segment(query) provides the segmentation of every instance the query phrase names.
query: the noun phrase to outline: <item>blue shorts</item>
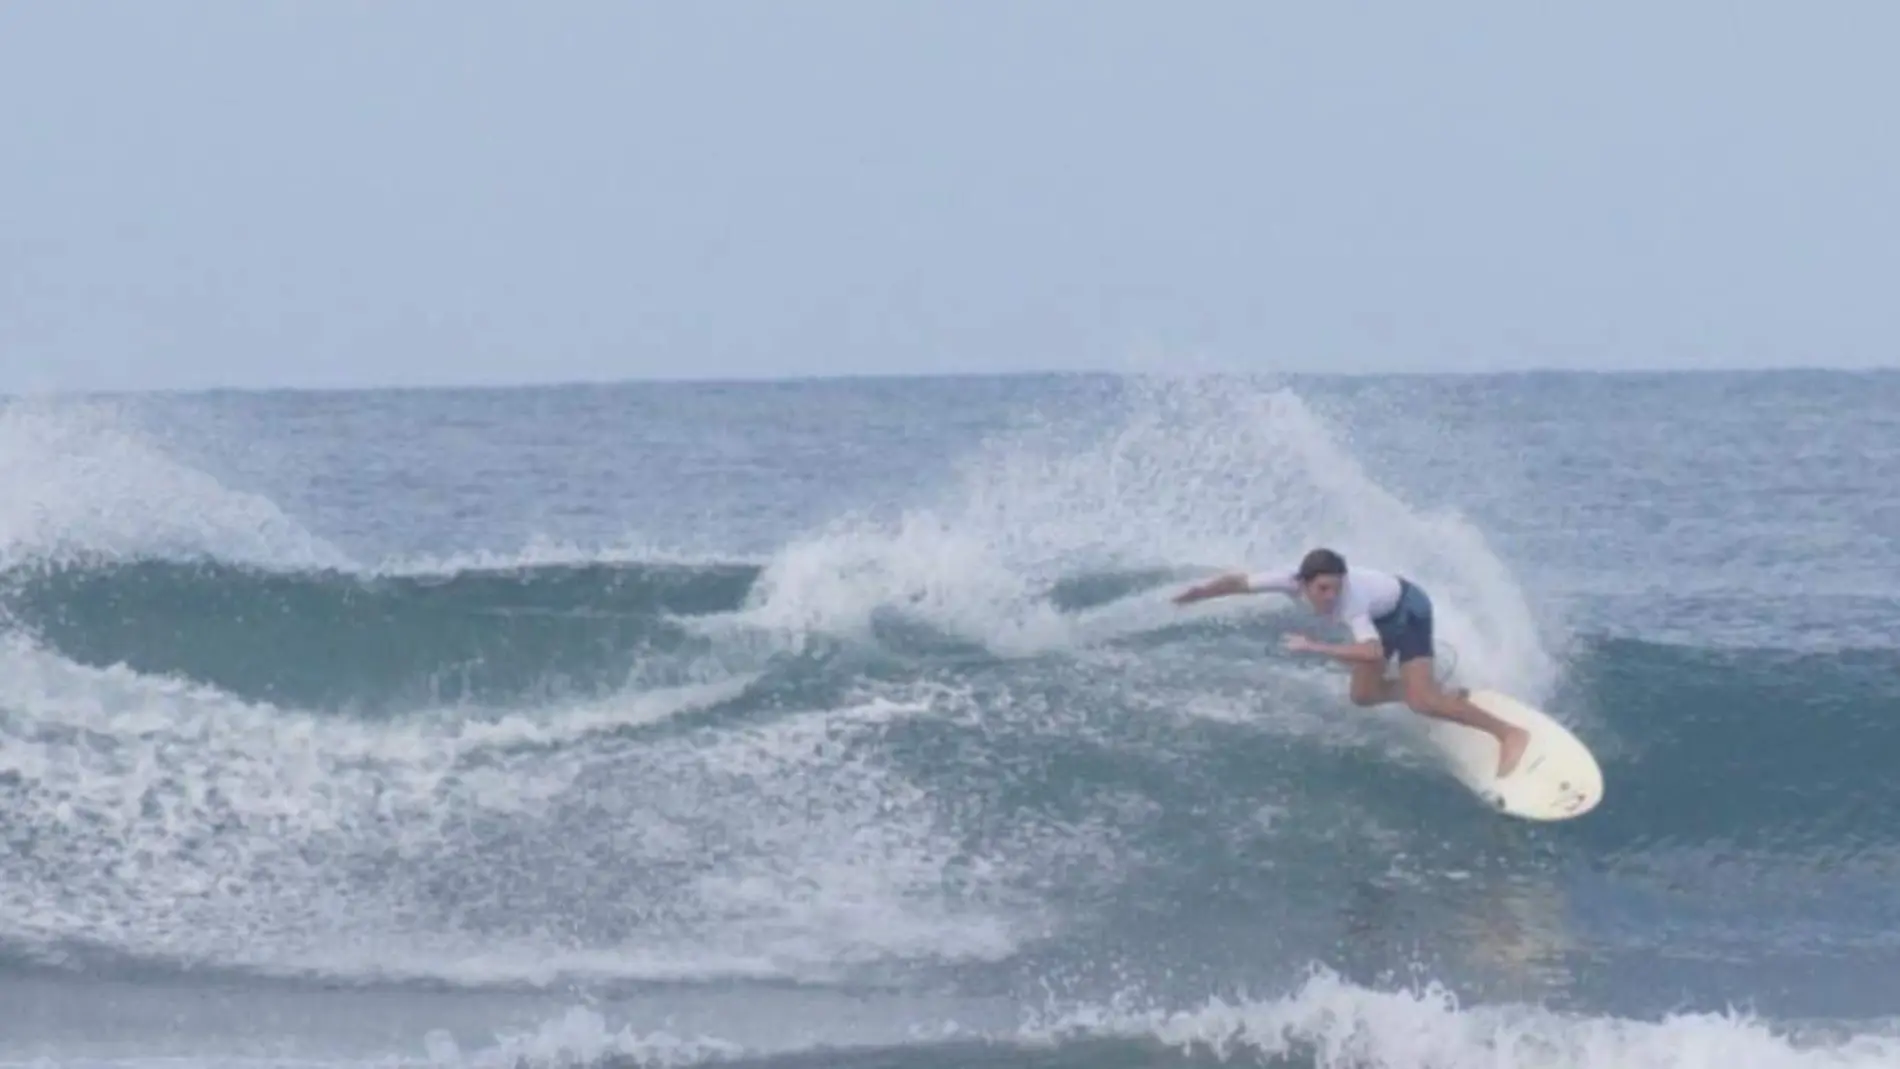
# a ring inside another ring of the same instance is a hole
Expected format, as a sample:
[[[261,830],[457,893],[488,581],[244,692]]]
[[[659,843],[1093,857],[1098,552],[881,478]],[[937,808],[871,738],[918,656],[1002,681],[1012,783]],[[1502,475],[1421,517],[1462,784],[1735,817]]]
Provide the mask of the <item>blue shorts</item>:
[[[1434,657],[1432,604],[1429,598],[1422,589],[1400,578],[1401,593],[1398,602],[1390,612],[1372,621],[1381,641],[1385,657],[1389,659],[1396,655],[1400,664],[1422,657]]]

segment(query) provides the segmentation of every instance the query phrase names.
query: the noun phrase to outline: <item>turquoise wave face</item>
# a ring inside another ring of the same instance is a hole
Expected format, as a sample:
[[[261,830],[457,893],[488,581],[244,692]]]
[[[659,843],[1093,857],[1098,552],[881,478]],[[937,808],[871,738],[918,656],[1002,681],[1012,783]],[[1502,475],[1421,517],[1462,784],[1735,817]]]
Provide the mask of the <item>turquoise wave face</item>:
[[[557,696],[601,695],[625,687],[632,672],[655,656],[680,656],[691,639],[672,618],[736,609],[757,568],[583,565],[416,577],[364,575],[337,571],[282,572],[222,563],[144,560],[93,567],[32,568],[15,573],[4,598],[18,624],[77,662],[98,665],[121,663],[146,674],[181,674],[244,699],[312,709],[349,709],[383,714],[437,704],[513,705]]]
[[[7,748],[32,755],[0,780],[0,826],[16,849],[0,865],[19,913],[4,942],[14,959],[257,969],[361,979],[389,968],[312,953],[338,930],[359,941],[394,909],[428,935],[386,933],[416,975],[466,981],[440,946],[540,945],[558,974],[603,948],[648,947],[649,954],[602,982],[740,975],[882,979],[913,973],[1089,975],[1112,959],[1216,983],[1285,982],[1316,959],[1371,978],[1422,954],[1475,983],[1535,983],[1577,998],[1643,946],[1744,963],[1794,954],[1874,967],[1900,907],[1883,867],[1900,854],[1900,783],[1883,773],[1900,748],[1900,653],[1707,650],[1601,637],[1578,643],[1549,707],[1598,750],[1609,798],[1590,818],[1551,829],[1499,821],[1390,730],[1389,715],[1350,708],[1338,676],[1284,660],[1276,638],[1300,618],[1274,614],[1196,620],[1166,613],[1028,653],[999,653],[906,604],[883,605],[850,633],[792,629],[760,611],[752,565],[597,564],[392,576],[145,561],[18,570],[5,578],[11,680],[0,696]],[[1138,570],[1062,576],[1039,597],[1077,627],[1173,590],[1165,573]],[[881,918],[874,933],[839,930],[834,896]]]

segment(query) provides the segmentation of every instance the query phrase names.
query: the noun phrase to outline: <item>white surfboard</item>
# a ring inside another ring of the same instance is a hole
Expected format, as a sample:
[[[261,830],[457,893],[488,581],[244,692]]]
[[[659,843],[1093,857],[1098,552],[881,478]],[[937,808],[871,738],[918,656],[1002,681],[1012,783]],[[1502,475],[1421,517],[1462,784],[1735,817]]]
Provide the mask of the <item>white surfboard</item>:
[[[1498,749],[1496,740],[1485,732],[1453,722],[1412,714],[1426,739],[1456,779],[1485,802],[1503,813],[1529,820],[1552,821],[1575,818],[1591,811],[1601,800],[1605,789],[1601,769],[1590,750],[1570,731],[1543,711],[1499,691],[1472,689],[1469,700],[1491,714],[1529,730],[1532,739],[1513,773],[1501,779],[1496,776]]]

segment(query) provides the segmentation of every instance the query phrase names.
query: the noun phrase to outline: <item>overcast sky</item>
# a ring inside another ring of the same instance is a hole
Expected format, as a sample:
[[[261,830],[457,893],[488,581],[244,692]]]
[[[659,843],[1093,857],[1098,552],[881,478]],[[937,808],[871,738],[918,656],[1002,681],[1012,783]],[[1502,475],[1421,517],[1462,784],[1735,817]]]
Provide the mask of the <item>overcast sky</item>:
[[[1140,367],[1183,361],[1257,370],[1471,370],[1527,367],[1890,366],[1900,361],[1900,4],[1874,3],[1345,4],[1058,2],[365,2],[102,4],[15,0],[0,10],[0,390],[395,384]]]

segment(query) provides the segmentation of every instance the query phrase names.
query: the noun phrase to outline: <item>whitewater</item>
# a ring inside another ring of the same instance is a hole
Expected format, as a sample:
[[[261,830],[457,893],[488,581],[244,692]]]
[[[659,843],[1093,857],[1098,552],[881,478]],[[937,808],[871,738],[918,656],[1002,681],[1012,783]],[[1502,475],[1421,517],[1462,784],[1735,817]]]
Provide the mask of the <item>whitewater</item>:
[[[1214,376],[1068,376],[0,400],[0,1064],[1014,1066],[1243,1064],[1328,1067],[1900,1066],[1900,629],[1900,375],[1795,373],[1280,380]],[[1405,711],[1352,708],[1338,670],[1280,652],[1281,635],[1316,624],[1284,598],[1176,609],[1169,596],[1219,568],[1284,566],[1320,543],[1429,588],[1449,672],[1543,704],[1599,754],[1608,797],[1587,819],[1541,827],[1489,814],[1395,729]]]

